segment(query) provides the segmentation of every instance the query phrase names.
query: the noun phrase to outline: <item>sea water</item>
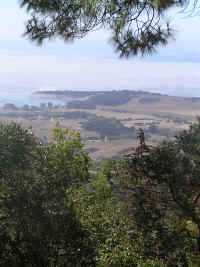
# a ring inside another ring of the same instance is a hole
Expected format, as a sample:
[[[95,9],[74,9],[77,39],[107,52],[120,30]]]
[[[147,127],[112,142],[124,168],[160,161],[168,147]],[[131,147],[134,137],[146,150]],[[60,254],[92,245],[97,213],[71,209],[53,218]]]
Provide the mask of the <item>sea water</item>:
[[[6,91],[2,92],[0,90],[0,107],[2,107],[6,104],[8,103],[12,103],[13,104],[19,108],[22,107],[27,104],[31,106],[40,106],[41,103],[46,103],[50,102],[54,105],[60,105],[62,106],[69,102],[71,100],[70,98],[60,99],[56,99],[45,95],[41,97],[40,95],[32,93],[33,92],[19,92],[21,91],[15,92],[8,92],[10,91],[4,92]]]

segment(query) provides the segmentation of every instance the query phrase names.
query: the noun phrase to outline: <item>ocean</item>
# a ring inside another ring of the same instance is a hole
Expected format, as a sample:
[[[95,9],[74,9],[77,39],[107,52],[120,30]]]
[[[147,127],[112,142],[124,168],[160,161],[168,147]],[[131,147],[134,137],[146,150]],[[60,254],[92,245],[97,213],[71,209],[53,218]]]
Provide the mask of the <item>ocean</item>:
[[[64,100],[51,98],[47,96],[43,97],[45,96],[42,97],[33,93],[27,92],[7,92],[3,91],[5,92],[0,92],[0,107],[2,107],[6,104],[8,103],[12,103],[13,104],[19,108],[27,104],[31,106],[40,106],[41,103],[46,103],[50,102],[55,105],[61,105],[61,106],[65,104],[71,100],[70,98],[68,99],[65,98]]]

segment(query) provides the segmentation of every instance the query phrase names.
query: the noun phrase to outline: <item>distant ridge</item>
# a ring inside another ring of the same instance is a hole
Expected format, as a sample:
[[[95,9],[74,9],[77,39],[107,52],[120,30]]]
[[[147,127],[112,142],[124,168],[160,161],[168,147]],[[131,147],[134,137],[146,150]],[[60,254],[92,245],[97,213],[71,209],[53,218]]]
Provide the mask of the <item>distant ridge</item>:
[[[179,98],[187,100],[195,101],[199,101],[200,99],[200,97],[196,97],[176,96],[172,96],[165,93],[157,93],[140,90],[129,90],[125,89],[123,90],[111,90],[107,91],[103,90],[75,90],[42,90],[34,92],[33,95],[46,95],[60,98],[61,97],[81,98],[89,97],[92,96],[96,96],[104,94],[104,95],[108,94],[109,95],[112,93],[122,93],[128,94],[133,96],[145,95],[145,94],[149,96],[159,96],[164,97]]]
[[[71,90],[48,90],[42,91],[44,90],[34,92],[34,94],[47,95],[58,96],[63,96],[77,98],[83,97],[94,96],[105,94],[118,93],[127,93],[134,96],[140,94],[146,94],[151,95],[162,96],[162,94],[158,93],[153,93],[145,91],[139,90],[129,90],[123,89],[125,90],[113,90],[109,91],[101,90],[96,91],[94,90],[77,90],[79,91]],[[166,94],[163,96],[167,96]]]
[[[58,90],[52,91],[39,91],[35,93],[41,97],[46,97],[50,98],[64,101],[66,99],[71,100],[67,102],[65,107],[69,109],[88,110],[93,110],[99,108],[107,108],[120,110],[132,112],[135,110],[143,111],[141,110],[147,110],[151,113],[154,109],[156,112],[160,111],[169,112],[172,110],[183,110],[187,108],[191,109],[191,106],[197,114],[199,114],[200,106],[200,97],[192,97],[170,96],[165,94],[155,93],[144,91],[127,90],[97,91],[83,91],[63,90],[65,91]]]

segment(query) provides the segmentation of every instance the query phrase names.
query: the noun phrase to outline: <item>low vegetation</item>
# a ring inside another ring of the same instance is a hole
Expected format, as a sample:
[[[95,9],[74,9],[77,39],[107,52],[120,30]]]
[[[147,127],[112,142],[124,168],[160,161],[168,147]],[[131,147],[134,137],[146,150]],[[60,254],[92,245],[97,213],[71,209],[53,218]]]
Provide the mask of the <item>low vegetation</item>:
[[[160,102],[160,99],[158,98],[146,97],[144,97],[140,99],[139,102],[139,103],[144,104],[151,104],[155,103]]]
[[[165,136],[169,138],[171,138],[178,134],[179,132],[180,131],[171,130],[168,128],[162,128],[158,127],[155,123],[150,123],[148,128],[146,132],[147,133],[151,135],[152,134],[160,135],[161,136]]]
[[[111,140],[115,139],[132,138],[132,139],[136,138],[137,134],[135,128],[132,127],[132,128],[125,127],[120,121],[114,118],[110,119],[103,117],[97,117],[89,120],[82,124],[82,127],[86,130],[91,131],[95,131],[98,133],[99,133],[101,139],[107,137]]]
[[[53,111],[49,112],[49,110],[40,110],[33,112],[35,111],[25,111],[19,110],[15,112],[10,111],[1,113],[0,116],[4,117],[13,118],[13,119],[18,118],[23,118],[29,120],[36,120],[41,119],[46,120],[55,119],[53,120],[65,119],[67,120],[72,119],[76,120],[81,119],[95,118],[96,116],[86,112],[76,111]]]
[[[101,94],[96,94],[89,97],[90,98],[84,101],[73,101],[67,104],[67,108],[71,108],[86,109],[96,109],[98,105],[105,106],[116,106],[125,104],[130,100],[136,95],[137,95],[137,92],[125,90],[121,91],[102,92]]]

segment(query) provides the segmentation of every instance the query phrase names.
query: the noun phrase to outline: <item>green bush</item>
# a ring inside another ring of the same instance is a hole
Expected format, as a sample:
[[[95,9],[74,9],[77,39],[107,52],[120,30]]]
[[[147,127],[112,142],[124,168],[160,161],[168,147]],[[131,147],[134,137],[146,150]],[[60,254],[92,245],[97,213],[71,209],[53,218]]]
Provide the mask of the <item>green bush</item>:
[[[63,131],[59,128],[55,129],[55,143],[43,147],[37,142],[33,136],[16,124],[1,125],[0,130],[0,139],[2,147],[0,154],[1,161],[0,170],[0,266],[24,267],[69,266],[74,267],[91,266],[95,266],[95,251],[88,232],[82,225],[75,212],[73,200],[70,196],[72,190],[87,182],[89,175],[88,170],[90,163],[87,153],[82,150],[82,144],[78,133],[70,132],[69,130]]]

